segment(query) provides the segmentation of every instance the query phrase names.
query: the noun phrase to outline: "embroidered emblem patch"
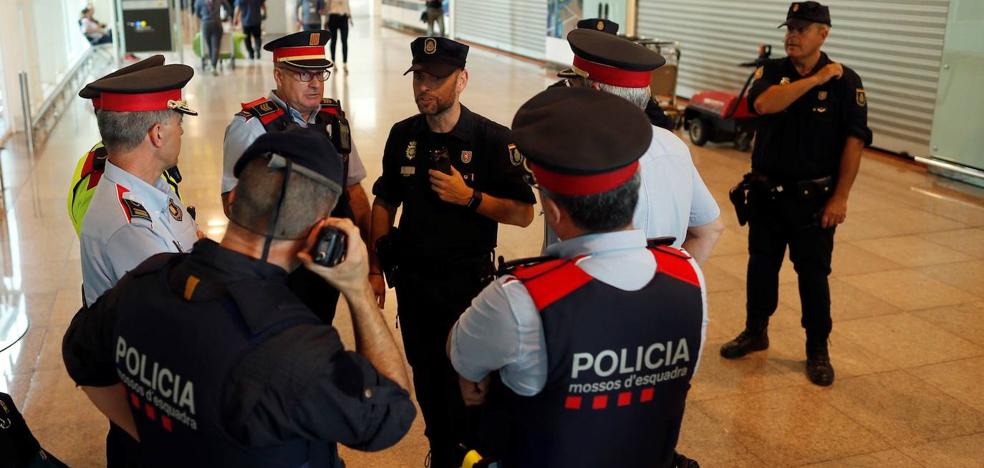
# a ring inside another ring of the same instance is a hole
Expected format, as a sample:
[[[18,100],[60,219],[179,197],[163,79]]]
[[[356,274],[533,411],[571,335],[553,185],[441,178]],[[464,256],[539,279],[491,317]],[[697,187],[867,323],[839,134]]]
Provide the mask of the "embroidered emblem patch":
[[[176,221],[181,222],[183,219],[183,215],[182,211],[173,200],[174,199],[169,199],[168,210],[171,215]]]
[[[523,163],[525,158],[518,149],[515,144],[509,144],[508,149],[511,163],[515,166],[519,166]]]
[[[268,101],[262,103],[258,106],[256,108],[262,116],[273,112],[277,109]]]
[[[402,166],[400,171],[402,176],[406,177],[410,176],[415,175],[415,166]]]
[[[823,101],[827,99],[828,93],[827,91],[819,91],[818,94],[818,100]]]
[[[463,151],[461,152],[461,156],[460,158],[462,163],[467,164],[471,162],[473,154],[472,151]]]
[[[432,38],[426,38],[424,45],[423,50],[425,54],[431,55],[437,52],[438,45],[436,39]]]
[[[754,76],[754,79],[759,79],[763,76],[764,72],[764,68],[765,67],[761,66],[756,69]]]
[[[144,219],[148,221],[152,221],[148,211],[138,202],[133,200],[125,198],[122,200],[129,212],[131,222],[133,218],[139,218]]]
[[[596,26],[597,30],[602,31],[604,30],[604,26],[605,26],[603,21],[599,20]]]
[[[856,91],[856,104],[860,107],[864,107],[866,104],[866,99],[865,90],[862,88],[857,88]]]
[[[800,5],[798,3],[794,3],[792,7],[792,11],[795,12],[797,12],[799,8]]]
[[[320,33],[311,33],[309,40],[309,45],[312,46],[318,46],[320,42]]]
[[[406,150],[405,155],[408,160],[413,160],[416,155],[416,149],[417,143],[414,139],[408,143]]]

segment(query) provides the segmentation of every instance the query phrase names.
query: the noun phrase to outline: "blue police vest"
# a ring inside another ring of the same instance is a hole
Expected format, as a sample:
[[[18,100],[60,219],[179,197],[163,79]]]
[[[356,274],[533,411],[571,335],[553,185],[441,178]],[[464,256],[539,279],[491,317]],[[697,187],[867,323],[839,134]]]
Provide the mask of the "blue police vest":
[[[225,429],[223,414],[244,414],[258,401],[263,389],[227,389],[230,375],[254,348],[292,326],[319,323],[306,308],[276,307],[280,304],[296,302],[281,297],[285,288],[274,289],[260,280],[247,280],[228,285],[217,285],[188,271],[186,254],[160,254],[148,260],[121,281],[129,286],[115,288],[118,292],[116,308],[121,311],[113,339],[117,370],[126,388],[127,397],[140,434],[142,466],[216,466],[261,467],[340,466],[335,444],[300,440],[279,446],[261,448],[247,447],[235,440]],[[249,323],[239,311],[251,307],[265,308],[267,321]],[[234,408],[223,408],[223,391],[237,391]],[[263,368],[262,361],[253,367]]]
[[[506,405],[510,419],[503,463],[505,467],[671,467],[685,407],[685,402],[701,345],[702,301],[698,277],[685,254],[669,247],[650,248],[658,263],[657,272],[649,284],[639,291],[623,291],[594,279],[576,265],[576,259],[562,259],[518,268],[513,274],[524,284],[541,314],[548,356],[548,375],[544,390],[532,397],[522,397],[509,392]]]

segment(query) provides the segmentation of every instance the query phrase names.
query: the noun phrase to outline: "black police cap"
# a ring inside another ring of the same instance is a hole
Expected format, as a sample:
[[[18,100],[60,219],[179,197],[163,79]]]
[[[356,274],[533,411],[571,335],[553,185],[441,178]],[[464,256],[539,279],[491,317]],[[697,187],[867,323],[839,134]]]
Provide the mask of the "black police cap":
[[[323,30],[314,30],[310,31],[303,31],[286,35],[264,45],[264,50],[272,52],[274,64],[282,64],[304,69],[319,70],[330,68],[334,65],[326,56],[324,47],[330,38],[330,32]]]
[[[190,81],[194,74],[194,69],[184,64],[171,64],[148,68],[123,75],[109,77],[90,83],[87,87],[99,94],[100,108],[109,111],[132,112],[163,110],[171,110],[190,115],[198,114],[189,108],[183,99],[181,90]]]
[[[164,66],[165,58],[162,54],[157,54],[142,60],[138,62],[119,69],[100,78],[97,81],[124,75],[149,68]],[[80,98],[88,99],[92,99],[100,96],[98,92],[86,85],[78,94]]]
[[[583,19],[577,22],[577,29],[591,29],[600,31],[611,34],[617,34],[619,27],[618,23],[606,19],[596,18],[591,18],[587,19]]]
[[[817,23],[825,24],[831,26],[831,21],[829,8],[815,1],[808,1],[804,2],[793,2],[788,9],[786,21],[779,26],[780,28],[796,22]]]
[[[312,129],[294,127],[286,131],[265,133],[256,139],[245,151],[234,166],[234,176],[238,177],[249,162],[256,158],[271,155],[270,167],[284,168],[287,160],[291,161],[293,170],[325,185],[337,195],[341,193],[343,185],[343,164],[342,159],[326,135]]]
[[[563,88],[557,87],[541,92],[522,105],[512,121],[512,136],[519,150],[529,161],[529,166],[540,185],[553,192],[568,195],[586,195],[610,190],[625,182],[635,173],[636,162],[650,146],[653,132],[652,126],[642,110],[627,100],[618,96],[589,88]]]
[[[418,37],[411,43],[412,65],[403,75],[415,71],[421,71],[442,78],[448,76],[456,70],[465,68],[469,46],[444,37]]]

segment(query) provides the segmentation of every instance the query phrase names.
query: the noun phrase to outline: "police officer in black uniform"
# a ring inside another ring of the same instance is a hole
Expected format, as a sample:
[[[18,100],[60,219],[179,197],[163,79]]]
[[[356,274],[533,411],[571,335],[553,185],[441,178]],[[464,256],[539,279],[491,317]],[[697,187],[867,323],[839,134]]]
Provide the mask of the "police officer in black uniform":
[[[345,188],[332,215],[352,219],[366,236],[369,230],[369,202],[360,181],[367,175],[353,141],[349,123],[339,101],[323,97],[324,82],[329,76],[334,63],[326,57],[324,46],[330,38],[328,31],[314,30],[290,34],[267,43],[264,48],[272,53],[277,88],[267,96],[244,103],[226,130],[224,141],[224,171],[221,191],[224,205],[227,205],[227,195],[237,184],[232,172],[235,163],[251,143],[262,134],[300,127],[323,133],[328,136],[343,159]],[[327,323],[332,322],[339,293],[327,287],[317,276],[301,268],[290,275],[290,286],[306,304]]]
[[[501,459],[503,467],[654,467],[691,466],[691,461],[675,454],[690,383],[698,364],[706,323],[706,303],[698,265],[686,252],[662,245],[648,245],[644,232],[631,226],[639,189],[639,159],[649,147],[653,129],[638,107],[623,98],[592,89],[559,89],[546,90],[524,104],[513,119],[514,136],[539,185],[544,217],[562,241],[547,248],[550,257],[523,261],[483,290],[453,328],[448,345],[450,360],[461,376],[460,389],[467,404],[486,404],[488,415],[503,421],[483,429],[484,455]]]
[[[459,104],[459,97],[468,83],[467,46],[445,38],[421,37],[411,42],[413,85],[419,114],[393,125],[384,149],[382,174],[373,187],[372,237],[384,265],[375,262],[369,276],[381,305],[385,294],[383,268],[394,274],[388,282],[396,288],[400,324],[408,360],[413,369],[416,395],[426,422],[426,435],[430,441],[432,468],[459,466],[462,459],[455,460],[456,446],[464,432],[465,411],[457,387],[457,378],[443,350],[450,327],[476,294],[492,279],[493,271],[492,257],[497,237],[497,222],[526,227],[532,222],[535,197],[525,181],[524,159],[512,143],[509,130]],[[404,206],[397,234],[392,228],[397,208]]]
[[[368,254],[357,230],[349,220],[324,217],[331,211],[343,189],[341,160],[326,137],[301,129],[263,135],[243,154],[234,171],[241,181],[231,195],[231,222],[221,245],[207,239],[197,242],[191,254],[159,254],[142,263],[92,306],[77,313],[64,337],[63,354],[68,372],[102,412],[141,441],[142,466],[225,466],[250,467],[342,466],[335,443],[363,450],[377,450],[393,445],[407,432],[416,413],[408,393],[409,379],[396,344],[374,302],[368,279]],[[302,263],[344,294],[352,315],[357,351],[344,351],[336,330],[321,322],[287,287],[287,273]],[[348,256],[331,268],[315,265],[308,253],[324,226],[345,233]]]
[[[645,112],[651,123],[656,126],[672,131],[675,130],[675,124],[664,112],[655,98],[651,98],[645,108]],[[618,34],[619,24],[607,19],[595,18],[583,19],[577,22],[577,29],[586,29],[595,30],[614,35]],[[557,76],[562,79],[555,83],[549,87],[565,87],[578,86],[581,76],[572,67],[558,72]]]
[[[830,361],[827,341],[832,327],[828,281],[836,226],[845,220],[849,193],[859,169],[862,149],[872,142],[872,131],[868,128],[865,92],[860,78],[853,70],[833,61],[820,49],[828,35],[831,23],[828,7],[810,1],[793,3],[787,13],[785,44],[787,57],[770,61],[755,71],[755,81],[748,93],[748,107],[762,116],[752,158],[752,171],[736,189],[739,194],[747,192],[750,255],[747,274],[747,318],[745,330],[721,348],[721,355],[727,358],[737,358],[768,347],[767,325],[778,304],[778,275],[787,245],[798,277],[802,311],[802,325],[806,331],[806,375],[815,385],[826,386],[834,382],[834,370]],[[737,206],[741,212],[747,197],[738,196]]]

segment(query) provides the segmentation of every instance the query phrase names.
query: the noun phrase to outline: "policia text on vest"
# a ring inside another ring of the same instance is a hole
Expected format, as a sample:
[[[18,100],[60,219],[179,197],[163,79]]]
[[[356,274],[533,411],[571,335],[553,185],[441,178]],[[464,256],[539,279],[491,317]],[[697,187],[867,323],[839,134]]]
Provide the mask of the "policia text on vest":
[[[634,349],[624,348],[617,350],[603,350],[597,353],[579,352],[573,354],[571,383],[568,388],[570,394],[592,393],[628,389],[634,387],[643,386],[687,376],[688,372],[687,366],[691,361],[690,347],[684,337],[676,341],[654,343],[648,346],[639,346]],[[594,378],[613,378],[606,380],[587,383],[577,381]]]

